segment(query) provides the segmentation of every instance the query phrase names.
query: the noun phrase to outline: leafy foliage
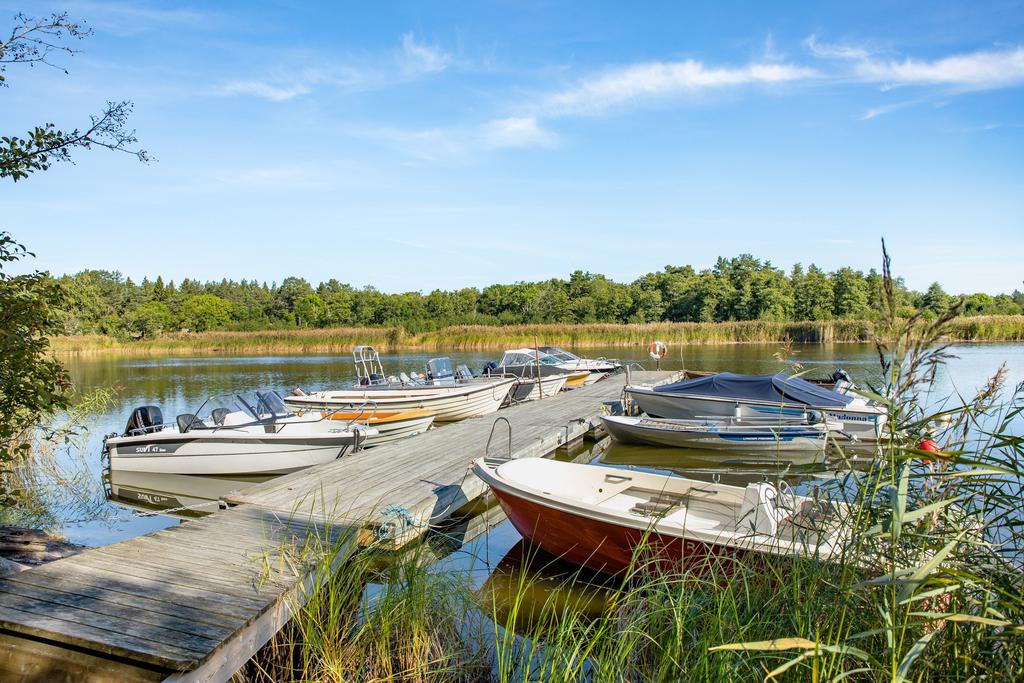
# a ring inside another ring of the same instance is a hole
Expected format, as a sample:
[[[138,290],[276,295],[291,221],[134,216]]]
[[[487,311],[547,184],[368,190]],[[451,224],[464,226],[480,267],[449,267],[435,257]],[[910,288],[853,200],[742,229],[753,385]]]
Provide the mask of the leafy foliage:
[[[51,122],[36,126],[23,136],[11,135],[0,136],[0,178],[9,178],[16,182],[34,172],[47,170],[55,163],[70,161],[73,149],[89,149],[95,146],[131,154],[143,162],[149,161],[149,153],[136,147],[138,141],[134,131],[126,126],[132,110],[131,101],[107,102],[101,113],[90,117],[90,125],[84,129],[77,128],[66,132]],[[70,20],[67,13],[55,13],[39,19],[20,14],[15,16],[15,24],[9,36],[0,43],[0,86],[8,86],[5,73],[8,64],[44,65],[59,68],[51,60],[52,53],[75,54],[75,50],[61,42],[64,38],[82,39],[90,35],[92,31],[79,23]]]
[[[842,268],[830,274],[812,264],[806,271],[798,264],[789,275],[760,259],[746,254],[733,258],[720,258],[714,267],[700,272],[689,266],[669,266],[629,283],[618,283],[602,275],[576,271],[566,279],[491,285],[485,288],[387,294],[370,287],[357,289],[334,278],[315,287],[302,278],[289,277],[278,285],[254,280],[205,282],[186,279],[177,284],[159,277],[137,284],[115,272],[89,270],[59,279],[70,294],[62,314],[67,334],[98,333],[145,339],[160,331],[224,328],[245,331],[291,328],[370,327],[402,328],[413,335],[455,325],[488,325],[762,321],[769,324],[794,321],[869,320],[876,318],[883,299],[882,275]],[[900,280],[892,282],[895,310],[903,317],[920,312],[932,320],[940,310],[934,297],[909,291]],[[188,299],[201,293],[231,305],[228,319],[218,318],[211,327],[195,324]],[[1024,309],[1009,296],[972,295],[962,312],[979,315],[995,313],[1020,314]],[[135,311],[151,302],[165,305],[172,323],[142,329]],[[949,308],[951,299],[942,299],[941,312]]]
[[[48,342],[46,335],[55,324],[54,310],[62,303],[61,287],[44,273],[36,272],[26,275],[10,276],[2,271],[3,265],[32,255],[6,233],[0,233],[0,464],[8,462],[27,452],[30,446],[27,433],[46,416],[68,405],[69,378],[62,365],[47,354]]]

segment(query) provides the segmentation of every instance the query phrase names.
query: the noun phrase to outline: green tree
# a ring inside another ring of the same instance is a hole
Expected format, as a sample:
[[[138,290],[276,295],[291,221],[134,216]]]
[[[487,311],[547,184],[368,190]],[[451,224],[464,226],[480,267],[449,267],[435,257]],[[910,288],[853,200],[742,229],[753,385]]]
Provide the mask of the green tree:
[[[794,314],[797,320],[826,320],[833,318],[834,302],[835,298],[832,283],[823,271],[816,266],[812,264],[800,281],[800,285],[794,289]]]
[[[835,303],[833,313],[836,318],[856,319],[863,319],[867,317],[869,309],[869,297],[868,286],[862,273],[845,266],[836,271],[832,276]]]
[[[200,332],[227,327],[231,319],[231,307],[230,303],[215,295],[209,294],[199,294],[188,297],[182,305],[179,314],[181,327],[191,332]]]
[[[938,282],[933,282],[928,289],[922,298],[921,304],[921,308],[925,311],[937,316],[945,312],[949,306],[950,301],[949,297]]]
[[[33,255],[4,232],[0,234],[0,465],[27,453],[31,444],[26,434],[45,417],[68,406],[70,383],[65,368],[48,353],[48,335],[55,320],[56,310],[61,301],[61,292],[58,284],[45,273],[39,271],[26,275],[10,276],[3,272],[3,265]]]
[[[145,163],[149,159],[147,151],[133,148],[138,142],[134,132],[126,127],[132,108],[130,101],[108,102],[100,114],[90,117],[90,124],[84,129],[75,129],[65,132],[52,123],[37,125],[24,136],[10,135],[0,137],[0,178],[10,178],[16,182],[35,172],[47,170],[52,164],[71,160],[71,152],[75,149],[89,149],[94,146],[129,153]],[[91,35],[91,30],[76,22],[69,20],[67,13],[54,13],[41,19],[17,13],[10,37],[0,42],[0,85],[6,85],[6,67],[11,64],[56,66],[51,60],[55,54],[71,55],[76,51],[60,43],[66,38],[81,40]]]
[[[163,303],[159,301],[148,301],[130,311],[126,316],[127,330],[141,338],[149,338],[154,337],[171,328],[173,324],[173,317],[169,308]]]
[[[300,327],[314,327],[320,324],[326,312],[326,308],[320,296],[312,292],[297,299],[294,304],[296,324]]]

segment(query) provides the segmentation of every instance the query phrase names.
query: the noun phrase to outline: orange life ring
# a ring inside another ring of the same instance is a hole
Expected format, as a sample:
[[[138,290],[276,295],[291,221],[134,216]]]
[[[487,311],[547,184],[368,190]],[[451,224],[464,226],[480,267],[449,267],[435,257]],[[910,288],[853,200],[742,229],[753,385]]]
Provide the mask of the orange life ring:
[[[667,344],[660,341],[653,341],[649,344],[648,349],[649,354],[653,359],[660,360],[666,356],[667,350]]]

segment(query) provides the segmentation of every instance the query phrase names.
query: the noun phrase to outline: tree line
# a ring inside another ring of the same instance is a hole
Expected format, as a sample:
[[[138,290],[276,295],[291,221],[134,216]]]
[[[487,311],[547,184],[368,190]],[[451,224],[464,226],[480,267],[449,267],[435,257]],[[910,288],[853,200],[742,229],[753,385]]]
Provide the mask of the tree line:
[[[882,276],[873,269],[866,273],[847,267],[829,273],[814,265],[805,268],[798,263],[788,273],[747,253],[733,258],[719,258],[714,267],[698,271],[691,266],[669,266],[628,283],[618,283],[602,275],[576,271],[566,279],[494,285],[448,291],[385,293],[371,287],[355,288],[334,278],[314,286],[300,277],[287,277],[279,284],[254,280],[203,282],[187,278],[177,283],[158,277],[137,283],[117,272],[90,270],[54,279],[65,296],[58,315],[58,326],[64,334],[96,333],[129,338],[150,338],[169,331],[250,330],[352,326],[400,327],[414,334],[451,325],[473,324],[496,325],[543,323],[579,324],[586,323],[709,322],[749,320],[789,321],[875,318],[879,307]],[[923,292],[911,291],[899,280],[896,291],[902,314],[938,315],[960,298],[948,295],[937,282]],[[963,315],[1024,314],[1024,293],[1015,290],[1012,295],[976,293],[963,296]]]

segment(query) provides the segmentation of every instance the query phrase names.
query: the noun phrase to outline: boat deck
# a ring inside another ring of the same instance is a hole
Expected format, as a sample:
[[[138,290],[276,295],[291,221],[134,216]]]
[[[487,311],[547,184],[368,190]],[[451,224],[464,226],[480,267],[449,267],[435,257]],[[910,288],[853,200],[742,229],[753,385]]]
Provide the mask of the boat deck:
[[[0,678],[19,680],[130,680],[225,681],[282,627],[305,594],[327,575],[310,568],[329,555],[333,572],[361,545],[402,546],[448,518],[484,493],[485,485],[470,472],[471,461],[484,455],[490,437],[492,457],[542,457],[598,428],[601,404],[619,398],[624,381],[619,375],[579,389],[448,426],[250,487],[228,496],[229,509],[121,543],[97,548],[0,580]],[[632,383],[654,383],[674,379],[670,372],[633,372]]]

